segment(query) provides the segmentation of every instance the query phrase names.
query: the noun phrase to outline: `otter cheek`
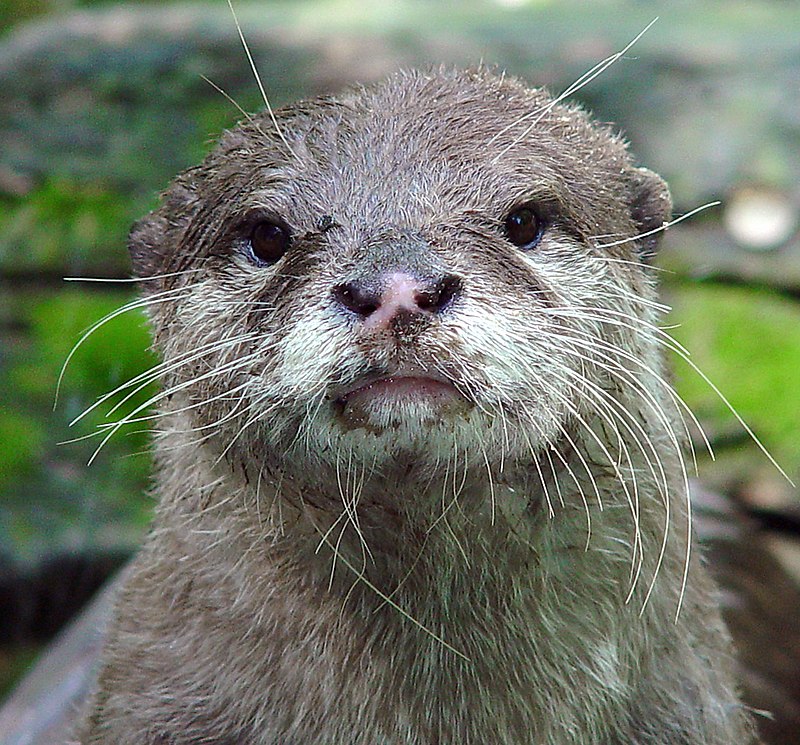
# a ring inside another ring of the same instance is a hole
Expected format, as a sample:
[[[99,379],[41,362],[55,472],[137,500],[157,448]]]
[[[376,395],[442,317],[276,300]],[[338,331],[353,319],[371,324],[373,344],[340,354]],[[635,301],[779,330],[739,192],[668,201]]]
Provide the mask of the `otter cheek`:
[[[321,316],[309,314],[306,318],[297,321],[275,345],[280,361],[278,373],[283,387],[287,389],[286,395],[294,399],[304,401],[317,389],[320,382],[328,379],[334,371],[340,370],[347,365],[348,353],[348,340],[342,336],[341,329],[325,321]]]

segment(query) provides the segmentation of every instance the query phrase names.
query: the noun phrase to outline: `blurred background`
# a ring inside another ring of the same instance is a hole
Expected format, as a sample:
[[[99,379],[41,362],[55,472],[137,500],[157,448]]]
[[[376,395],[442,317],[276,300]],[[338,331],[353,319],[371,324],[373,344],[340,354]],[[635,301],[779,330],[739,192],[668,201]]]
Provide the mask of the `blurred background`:
[[[130,283],[65,281],[69,278],[124,279],[130,270],[125,244],[130,223],[156,205],[158,193],[176,172],[197,162],[242,114],[204,76],[248,111],[263,105],[225,0],[202,3],[121,3],[74,0],[0,0],[0,697],[66,619],[133,552],[146,530],[152,505],[147,493],[150,465],[146,424],[118,432],[87,466],[99,443],[96,427],[119,416],[117,395],[70,428],[70,422],[102,395],[151,365],[146,325],[137,310],[122,313],[91,334],[70,359],[56,399],[58,375],[71,350],[93,324],[136,296]],[[662,174],[672,185],[676,217],[714,199],[722,202],[669,231],[657,262],[664,298],[675,309],[663,322],[747,422],[791,478],[800,482],[800,42],[800,3],[761,0],[704,2],[609,0],[589,4],[563,0],[393,0],[374,4],[358,0],[237,0],[235,7],[273,105],[376,78],[398,67],[443,62],[460,65],[491,64],[559,93],[602,59],[627,45],[656,15],[660,18],[627,55],[576,95],[600,120],[616,122],[642,163]],[[702,423],[718,456],[714,463],[699,449],[701,481],[758,508],[792,515],[798,494],[766,459],[709,385],[676,357],[672,361],[675,385]],[[128,412],[149,393],[121,403]],[[791,558],[778,538],[773,547],[788,562]]]

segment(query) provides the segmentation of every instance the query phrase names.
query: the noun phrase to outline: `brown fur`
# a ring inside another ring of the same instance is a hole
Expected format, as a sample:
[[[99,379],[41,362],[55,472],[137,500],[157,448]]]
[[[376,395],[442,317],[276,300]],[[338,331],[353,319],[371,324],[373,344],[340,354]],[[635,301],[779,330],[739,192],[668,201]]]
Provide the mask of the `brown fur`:
[[[158,508],[154,527],[121,596],[96,694],[77,739],[82,743],[243,743],[541,743],[742,744],[754,741],[749,717],[737,699],[728,638],[718,615],[716,591],[694,552],[687,561],[688,513],[680,418],[662,378],[653,284],[644,259],[657,239],[636,237],[669,219],[669,192],[658,176],[634,166],[622,140],[574,107],[553,103],[545,93],[487,71],[398,74],[382,84],[291,106],[277,113],[284,144],[264,114],[228,133],[202,165],[178,177],[158,210],[134,227],[131,252],[148,298],[156,347],[166,360],[156,439]],[[376,335],[337,304],[333,289],[350,279],[400,269],[424,276],[455,275],[460,289],[449,307]],[[389,375],[411,368],[451,381],[462,397],[455,407],[422,402],[407,409],[381,409],[385,419],[342,417],[335,398],[367,375]],[[250,225],[265,217],[282,222],[293,233],[292,247],[277,263],[259,266],[246,251]],[[546,225],[539,245],[524,251],[505,239],[502,220],[519,204],[533,204]]]

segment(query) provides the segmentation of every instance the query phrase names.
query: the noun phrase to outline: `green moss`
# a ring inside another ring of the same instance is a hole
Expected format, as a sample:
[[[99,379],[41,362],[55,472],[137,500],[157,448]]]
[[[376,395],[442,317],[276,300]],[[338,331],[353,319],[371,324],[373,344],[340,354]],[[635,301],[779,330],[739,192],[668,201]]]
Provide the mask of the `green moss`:
[[[800,438],[798,432],[800,411],[800,305],[775,293],[751,289],[694,284],[671,288],[669,295],[674,308],[669,321],[681,325],[671,334],[690,351],[692,360],[718,387],[790,475],[800,473]],[[674,361],[675,379],[678,390],[698,416],[711,424],[711,431],[728,432],[739,426],[721,399],[701,377],[682,361]]]
[[[4,490],[16,480],[34,471],[38,464],[45,439],[45,432],[40,422],[22,412],[13,409],[9,406],[5,406],[0,414],[0,490]]]
[[[74,8],[85,8],[116,4],[119,0],[4,0],[0,5],[0,35],[17,25],[31,20],[38,17],[42,17]],[[147,0],[154,5],[157,0]]]
[[[6,645],[0,652],[0,698],[10,692],[16,682],[22,675],[35,661],[41,650],[37,645],[15,645]]]
[[[54,2],[51,0],[5,0],[0,5],[0,34],[4,33],[16,25],[53,11]]]
[[[127,258],[124,249],[128,228],[137,215],[144,211],[144,206],[105,189],[101,184],[76,184],[69,181],[51,180],[24,198],[4,197],[0,203],[0,269],[16,272],[53,270],[78,273],[94,269],[106,275],[111,271],[127,273]]]
[[[71,429],[68,424],[102,395],[153,365],[146,326],[140,311],[131,311],[109,321],[86,339],[71,359],[63,377],[57,410],[52,410],[59,371],[73,346],[89,326],[130,299],[132,290],[97,293],[75,287],[43,298],[36,294],[16,293],[12,299],[15,312],[27,333],[7,348],[0,378],[0,465],[4,500],[0,523],[0,543],[19,560],[33,562],[59,551],[131,547],[138,541],[149,519],[151,504],[145,493],[151,467],[148,451],[149,439],[141,424],[125,427],[110,440],[92,466],[86,464],[100,440],[96,438],[65,444],[60,443],[93,433],[100,424],[111,421],[147,399],[156,390],[151,386],[142,391],[110,419],[105,419],[109,408],[121,398],[120,394]]]

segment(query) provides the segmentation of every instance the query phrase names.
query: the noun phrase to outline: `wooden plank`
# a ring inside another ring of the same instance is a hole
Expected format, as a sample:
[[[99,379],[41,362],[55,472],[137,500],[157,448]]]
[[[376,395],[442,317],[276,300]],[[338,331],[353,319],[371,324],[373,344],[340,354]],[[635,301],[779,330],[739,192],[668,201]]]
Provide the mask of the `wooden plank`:
[[[80,705],[87,697],[94,683],[101,649],[121,578],[119,574],[106,588],[99,592],[77,619],[61,633],[10,695],[0,710],[0,745],[54,745],[66,742],[72,725]]]

